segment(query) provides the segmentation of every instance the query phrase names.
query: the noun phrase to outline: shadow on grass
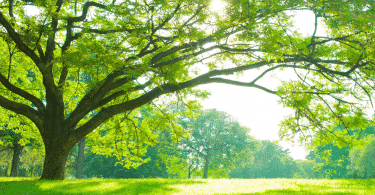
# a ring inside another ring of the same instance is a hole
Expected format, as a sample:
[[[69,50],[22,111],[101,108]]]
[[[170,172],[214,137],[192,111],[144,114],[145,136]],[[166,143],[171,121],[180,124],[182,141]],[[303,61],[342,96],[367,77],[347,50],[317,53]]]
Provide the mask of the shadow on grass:
[[[104,194],[108,195],[115,194],[136,195],[140,194],[144,195],[149,194],[165,194],[178,193],[179,189],[172,188],[173,185],[186,185],[206,183],[202,181],[167,179],[85,179],[81,180],[48,181],[40,181],[36,180],[26,181],[0,181],[0,192],[4,192],[4,194],[15,194],[20,195],[25,194],[50,195],[54,194],[58,195],[69,194],[73,195],[96,194]]]

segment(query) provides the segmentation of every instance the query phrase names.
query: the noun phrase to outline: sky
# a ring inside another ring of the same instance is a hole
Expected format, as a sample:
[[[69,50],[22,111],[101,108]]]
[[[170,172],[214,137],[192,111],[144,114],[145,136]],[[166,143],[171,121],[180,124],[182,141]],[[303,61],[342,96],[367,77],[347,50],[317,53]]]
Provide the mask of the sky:
[[[268,140],[275,141],[280,140],[278,133],[279,129],[278,125],[283,118],[293,113],[292,109],[286,108],[277,103],[278,97],[258,89],[222,84],[207,84],[197,87],[200,89],[204,89],[211,92],[211,96],[206,100],[202,102],[203,109],[207,109],[216,108],[217,110],[226,112],[237,119],[237,121],[243,126],[251,128],[250,135],[260,140]],[[304,35],[313,34],[314,30],[314,16],[312,12],[308,11],[298,11],[295,20],[295,26],[300,30],[296,30]],[[280,141],[279,144],[284,149],[289,149],[291,157],[296,160],[305,160],[305,158],[308,153],[298,142],[293,145],[289,142],[284,141]],[[276,87],[278,82],[277,80],[269,78],[263,78],[258,84],[272,88]],[[246,81],[250,81],[258,74],[245,74],[241,78],[237,78],[237,80]],[[214,0],[213,6],[215,10],[219,10],[225,6],[220,0]],[[285,79],[294,75],[289,72],[285,71],[281,73],[281,77]],[[317,36],[324,34],[324,30],[322,26],[318,26]]]

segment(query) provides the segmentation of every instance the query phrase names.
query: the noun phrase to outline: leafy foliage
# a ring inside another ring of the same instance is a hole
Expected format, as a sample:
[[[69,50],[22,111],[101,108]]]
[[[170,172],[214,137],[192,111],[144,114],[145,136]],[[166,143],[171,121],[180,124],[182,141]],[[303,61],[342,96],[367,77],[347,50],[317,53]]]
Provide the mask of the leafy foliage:
[[[367,178],[375,178],[375,174],[374,169],[375,169],[374,165],[375,165],[374,157],[375,141],[371,141],[367,146],[362,149],[353,149],[350,154],[350,158],[352,163],[351,166],[351,173],[354,177]]]
[[[296,162],[289,156],[288,150],[284,150],[278,145],[268,140],[262,140],[261,145],[258,149],[254,154],[254,160],[248,159],[246,165],[243,167],[236,167],[236,169],[232,170],[229,177],[238,178],[293,178],[295,172],[298,170]]]
[[[373,126],[362,129],[357,129],[349,132],[344,129],[340,128],[336,128],[336,131],[343,131],[350,135],[348,136],[355,135],[358,142],[363,142],[360,144],[356,144],[356,147],[350,147],[348,146],[340,148],[333,142],[329,144],[321,146],[315,146],[314,150],[310,151],[309,155],[306,157],[310,160],[314,160],[316,162],[312,169],[318,174],[320,178],[367,178],[371,176],[366,176],[366,172],[369,171],[369,175],[371,175],[370,171],[369,167],[371,163],[371,154],[370,150],[372,141],[375,133]],[[365,161],[370,164],[365,165]]]
[[[315,165],[317,163],[313,160],[299,160],[301,161],[296,161],[296,162],[298,169],[295,173],[294,172],[293,178],[313,179],[319,178],[318,172],[317,172],[312,169]]]

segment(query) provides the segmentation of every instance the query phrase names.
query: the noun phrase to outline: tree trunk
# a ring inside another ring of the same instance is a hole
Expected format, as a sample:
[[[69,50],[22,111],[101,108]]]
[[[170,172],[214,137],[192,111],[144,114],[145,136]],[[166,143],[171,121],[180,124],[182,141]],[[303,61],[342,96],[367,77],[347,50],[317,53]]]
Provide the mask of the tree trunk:
[[[5,169],[5,173],[4,177],[8,177],[8,168],[9,170],[8,165]]]
[[[45,145],[45,156],[42,175],[40,179],[41,180],[63,180],[65,177],[65,170],[66,164],[69,154],[72,149],[74,145],[75,144],[62,143],[58,143],[52,145],[51,143],[48,148],[48,145]]]
[[[11,170],[10,177],[17,177],[19,173],[20,155],[24,147],[25,146],[22,146],[18,143],[19,139],[15,139],[13,143],[13,152],[12,165]]]
[[[76,178],[79,179],[83,179],[84,177],[83,170],[84,164],[84,160],[85,144],[85,138],[87,137],[83,137],[78,143],[78,150],[77,165]]]
[[[35,166],[33,166],[35,165],[31,166],[30,175],[30,177],[34,177],[34,172]]]
[[[192,178],[191,177],[191,169],[192,165],[189,165],[188,168],[188,179]]]
[[[206,155],[204,169],[204,173],[203,178],[206,179],[208,178],[208,170],[209,166],[208,168],[209,164],[209,157],[207,156]]]

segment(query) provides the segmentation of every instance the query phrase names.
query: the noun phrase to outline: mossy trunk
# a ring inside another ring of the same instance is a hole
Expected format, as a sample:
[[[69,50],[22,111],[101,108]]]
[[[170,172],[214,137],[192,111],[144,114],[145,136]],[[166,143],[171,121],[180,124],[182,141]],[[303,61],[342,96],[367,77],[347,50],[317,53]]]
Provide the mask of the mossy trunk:
[[[69,154],[72,149],[74,145],[75,144],[70,144],[62,142],[64,141],[58,142],[60,141],[55,140],[55,142],[51,141],[50,144],[45,145],[45,156],[42,175],[40,179],[41,180],[63,180],[65,177],[66,164]]]

